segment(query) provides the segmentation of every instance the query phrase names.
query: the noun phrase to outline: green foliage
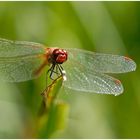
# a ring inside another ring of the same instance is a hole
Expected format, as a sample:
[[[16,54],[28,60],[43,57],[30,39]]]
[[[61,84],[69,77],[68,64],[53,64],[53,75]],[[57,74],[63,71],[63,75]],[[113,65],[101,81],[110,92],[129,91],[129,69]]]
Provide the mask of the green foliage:
[[[40,138],[49,138],[55,133],[58,131],[63,130],[65,127],[66,121],[68,117],[68,105],[62,101],[60,101],[57,97],[59,93],[60,89],[62,85],[63,79],[62,77],[59,77],[50,84],[52,85],[50,85],[44,90],[43,95],[44,99],[42,103],[41,110],[38,120],[40,125],[38,127],[39,131],[38,136]]]

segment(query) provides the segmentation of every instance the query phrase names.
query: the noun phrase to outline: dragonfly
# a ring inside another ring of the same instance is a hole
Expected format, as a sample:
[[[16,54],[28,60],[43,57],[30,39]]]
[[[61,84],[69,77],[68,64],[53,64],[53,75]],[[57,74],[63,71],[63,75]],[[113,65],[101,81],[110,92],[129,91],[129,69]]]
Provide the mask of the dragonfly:
[[[51,48],[47,47],[43,44],[25,41],[15,41],[4,39],[0,39],[0,81],[13,82],[20,82],[29,80],[34,79],[40,76],[43,70],[48,66],[49,77],[53,80],[53,76],[54,74],[63,76],[63,86],[72,90],[80,92],[99,93],[104,94],[108,94],[119,95],[124,91],[123,86],[119,80],[113,77],[108,75],[114,73],[124,73],[134,71],[136,70],[136,64],[133,60],[128,57],[117,55],[98,53],[93,52],[75,48],[67,48],[63,49],[59,48]]]

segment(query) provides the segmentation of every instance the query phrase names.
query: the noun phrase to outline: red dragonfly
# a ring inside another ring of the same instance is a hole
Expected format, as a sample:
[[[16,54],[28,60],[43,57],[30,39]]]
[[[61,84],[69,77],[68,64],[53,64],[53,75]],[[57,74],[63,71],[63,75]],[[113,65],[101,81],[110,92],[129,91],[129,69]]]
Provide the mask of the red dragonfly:
[[[109,73],[124,73],[136,70],[136,63],[131,59],[127,57],[116,55],[97,53],[83,50],[74,48],[69,49],[51,48],[47,48],[42,44],[24,41],[13,41],[4,39],[0,39],[0,80],[10,82],[18,82],[30,80],[36,78],[40,75],[42,71],[47,65],[50,67],[48,71],[50,72],[50,77],[52,80],[55,73],[57,76],[62,75],[64,80],[64,86],[71,89],[79,91],[88,92],[93,92],[97,93],[110,94],[118,95],[123,92],[123,87],[120,81],[106,74]],[[63,68],[62,66],[63,63]]]

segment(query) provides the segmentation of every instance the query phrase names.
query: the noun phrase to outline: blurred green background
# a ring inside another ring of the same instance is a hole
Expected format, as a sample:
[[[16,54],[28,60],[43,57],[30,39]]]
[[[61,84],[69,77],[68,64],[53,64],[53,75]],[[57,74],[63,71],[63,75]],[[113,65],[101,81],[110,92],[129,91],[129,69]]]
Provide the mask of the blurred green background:
[[[70,110],[65,129],[62,130],[52,135],[52,138],[140,138],[140,71],[139,67],[140,61],[140,2],[0,2],[0,37],[13,40],[23,40],[41,43],[49,47],[80,48],[97,52],[123,55],[131,57],[137,64],[137,69],[135,72],[123,74],[115,75],[115,77],[120,79],[124,86],[124,93],[116,97],[111,95],[89,94],[83,94],[76,92],[62,90],[59,98],[69,104]],[[42,99],[40,95],[45,86],[45,78],[43,74],[39,79],[15,84],[4,83],[0,83],[0,138],[28,138],[32,137],[32,133],[36,133],[38,132],[33,132],[32,127],[36,122],[36,116],[40,107]],[[45,131],[43,132],[45,136]]]

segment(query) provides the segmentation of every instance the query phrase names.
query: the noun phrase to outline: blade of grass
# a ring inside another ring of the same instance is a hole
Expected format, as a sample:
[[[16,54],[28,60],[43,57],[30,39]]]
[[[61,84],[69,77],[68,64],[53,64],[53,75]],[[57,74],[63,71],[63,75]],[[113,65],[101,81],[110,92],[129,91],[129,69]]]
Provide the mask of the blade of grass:
[[[41,107],[39,114],[37,129],[38,130],[37,137],[40,138],[50,138],[51,136],[59,131],[63,130],[65,127],[66,122],[67,120],[69,109],[69,105],[57,99],[57,97],[61,88],[63,80],[62,75],[55,80],[44,90],[43,95],[43,99]]]

